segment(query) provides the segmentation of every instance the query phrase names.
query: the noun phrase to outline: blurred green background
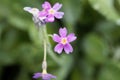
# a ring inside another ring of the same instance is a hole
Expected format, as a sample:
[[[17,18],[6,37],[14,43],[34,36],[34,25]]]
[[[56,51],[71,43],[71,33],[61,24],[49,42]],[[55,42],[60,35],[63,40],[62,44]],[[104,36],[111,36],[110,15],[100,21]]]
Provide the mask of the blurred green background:
[[[49,0],[49,2],[53,4],[57,2],[59,2],[63,4],[63,8],[60,10],[65,12],[64,18],[60,20],[57,20],[53,23],[48,23],[47,25],[47,29],[49,34],[58,33],[59,28],[66,26],[69,31],[69,33],[74,32],[76,33],[77,39],[76,41],[72,43],[72,44],[74,48],[74,52],[69,55],[65,54],[64,52],[60,55],[57,54],[52,52],[54,47],[57,44],[53,42],[51,38],[50,37],[50,41],[52,44],[52,49],[49,51],[47,60],[48,62],[48,72],[53,74],[57,76],[57,80],[120,80],[120,0]],[[0,80],[33,80],[32,76],[34,72],[41,72],[41,63],[43,59],[43,48],[40,41],[38,37],[38,32],[32,20],[32,15],[24,11],[23,10],[24,7],[28,6],[35,7],[41,9],[41,4],[46,0],[0,0]]]

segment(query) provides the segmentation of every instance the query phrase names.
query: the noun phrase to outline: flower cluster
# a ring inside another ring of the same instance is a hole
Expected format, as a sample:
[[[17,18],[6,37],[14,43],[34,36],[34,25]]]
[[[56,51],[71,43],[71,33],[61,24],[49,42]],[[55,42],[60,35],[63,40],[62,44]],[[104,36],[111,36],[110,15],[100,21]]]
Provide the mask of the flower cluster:
[[[46,1],[46,3],[45,1],[42,5],[43,10],[40,11],[40,10],[36,8],[26,7],[25,6],[24,10],[32,14],[33,15],[33,19],[35,23],[38,23],[41,22],[39,23],[44,24],[48,22],[54,22],[56,17],[58,19],[59,19],[63,18],[64,12],[59,12],[60,8],[61,10],[62,4],[58,3],[54,4],[53,7],[52,7],[50,3]]]
[[[55,3],[53,6],[53,8],[50,3],[46,1],[46,3],[45,1],[42,5],[43,10],[40,11],[40,10],[36,8],[26,7],[25,6],[24,10],[32,14],[33,16],[33,20],[36,25],[36,26],[40,27],[38,26],[44,25],[49,22],[54,22],[56,17],[58,19],[59,19],[63,18],[64,12],[60,12],[59,10],[60,10],[62,6],[63,5],[59,3]],[[66,28],[64,27],[65,28],[60,28],[59,31],[59,35],[57,34],[53,34],[52,37],[53,41],[57,42],[58,44],[55,46],[54,51],[58,53],[59,54],[61,54],[63,50],[68,54],[72,52],[73,52],[73,48],[70,43],[74,41],[77,38],[74,33],[71,33],[67,35],[68,32]],[[53,78],[55,78],[57,77],[51,74],[47,73],[47,68],[46,53],[47,55],[46,46],[47,48],[46,44],[46,40],[44,38],[44,57],[42,65],[42,68],[43,72],[41,73],[39,72],[34,74],[33,77],[33,78],[37,79],[38,78],[42,78],[42,80],[49,80]]]

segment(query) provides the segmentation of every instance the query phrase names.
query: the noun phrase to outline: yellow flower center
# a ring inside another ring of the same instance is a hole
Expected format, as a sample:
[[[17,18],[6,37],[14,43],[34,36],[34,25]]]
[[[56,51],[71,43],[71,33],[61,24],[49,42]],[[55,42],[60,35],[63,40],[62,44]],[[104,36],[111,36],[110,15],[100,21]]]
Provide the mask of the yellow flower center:
[[[54,14],[55,12],[55,10],[51,9],[49,10],[49,14]]]
[[[66,44],[67,42],[67,38],[62,38],[61,41],[62,44]]]

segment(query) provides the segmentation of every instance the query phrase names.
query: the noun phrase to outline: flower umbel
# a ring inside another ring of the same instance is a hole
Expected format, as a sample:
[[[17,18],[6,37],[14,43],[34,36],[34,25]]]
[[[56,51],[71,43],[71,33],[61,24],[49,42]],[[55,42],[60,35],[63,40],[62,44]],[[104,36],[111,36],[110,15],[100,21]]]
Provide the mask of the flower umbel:
[[[62,6],[63,5],[59,3],[55,3],[52,8],[50,3],[46,1],[46,3],[45,1],[43,5],[42,3],[43,12],[41,12],[41,14],[46,12],[47,14],[46,22],[54,22],[55,18],[59,19],[63,18],[64,12],[58,12],[58,9],[59,11]]]
[[[67,37],[67,29],[65,28],[60,28],[59,30],[59,34],[61,35],[53,34],[53,40],[58,43],[55,47],[54,50],[56,52],[60,54],[63,50],[64,48],[64,51],[68,54],[71,52],[73,52],[73,49],[70,43],[70,42],[74,42],[72,41],[76,40],[77,37],[76,37],[74,33],[70,33]]]
[[[58,11],[62,6],[62,4],[57,3],[56,2],[52,8],[50,3],[46,1],[46,3],[45,1],[42,5],[43,10],[40,11],[39,9],[35,8],[28,7],[24,7],[24,10],[32,14],[33,16],[33,20],[35,23],[36,24],[39,26],[42,24],[45,24],[47,22],[54,22],[55,18],[59,19],[63,18],[64,12],[58,12]]]

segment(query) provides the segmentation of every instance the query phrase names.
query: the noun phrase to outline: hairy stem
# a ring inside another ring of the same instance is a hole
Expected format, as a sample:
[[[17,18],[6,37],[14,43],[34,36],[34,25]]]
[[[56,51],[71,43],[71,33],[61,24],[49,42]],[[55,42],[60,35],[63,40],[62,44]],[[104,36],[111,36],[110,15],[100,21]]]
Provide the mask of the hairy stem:
[[[44,40],[44,61],[46,61],[47,54],[46,47],[47,49],[46,44],[46,40]]]

